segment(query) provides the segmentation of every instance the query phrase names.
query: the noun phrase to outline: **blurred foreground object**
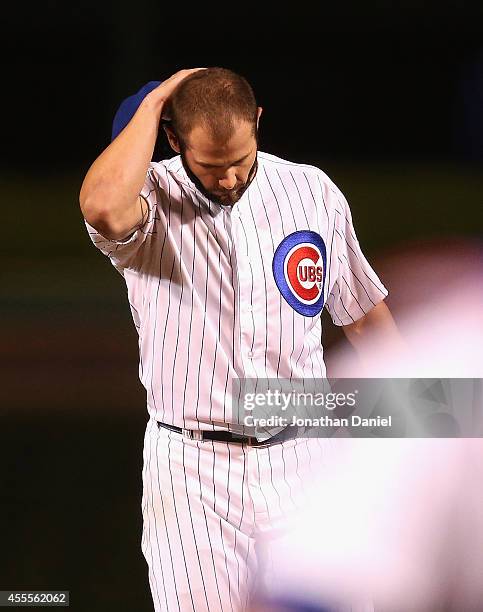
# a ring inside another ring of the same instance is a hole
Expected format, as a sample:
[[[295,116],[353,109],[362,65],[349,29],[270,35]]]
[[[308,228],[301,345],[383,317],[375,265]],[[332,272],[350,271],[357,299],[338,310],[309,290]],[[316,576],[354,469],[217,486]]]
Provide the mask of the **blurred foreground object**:
[[[403,356],[389,347],[373,342],[364,375],[374,377],[420,377],[455,378],[459,377],[478,378],[483,377],[483,243],[479,241],[449,239],[443,241],[427,241],[396,250],[377,261],[381,276],[389,289],[388,303],[401,333],[408,346],[408,354]],[[332,350],[328,357],[328,369],[331,377],[358,377],[361,373],[360,366],[352,351],[343,346]]]
[[[483,444],[482,438],[462,439],[386,439],[336,438],[338,457],[314,489],[311,500],[280,538],[265,542],[263,548],[267,566],[266,593],[262,608],[273,612],[332,611],[373,609],[366,602],[373,602],[375,612],[481,612],[483,605]],[[374,344],[366,375],[374,377],[453,378],[481,378],[483,374],[483,286],[482,243],[449,239],[444,243],[429,242],[394,252],[378,263],[382,278],[390,289],[390,307],[409,350],[410,359],[390,347]],[[332,353],[331,376],[348,378],[360,374],[360,367],[351,351],[339,347]]]
[[[377,439],[341,440],[339,464],[332,476],[320,483],[305,511],[293,519],[293,525],[283,538],[267,543],[267,554],[270,559],[269,591],[274,600],[299,601],[301,611],[303,605],[320,606],[320,610],[339,610],[356,598],[373,600],[376,612],[478,612],[483,608],[483,446],[480,439]]]

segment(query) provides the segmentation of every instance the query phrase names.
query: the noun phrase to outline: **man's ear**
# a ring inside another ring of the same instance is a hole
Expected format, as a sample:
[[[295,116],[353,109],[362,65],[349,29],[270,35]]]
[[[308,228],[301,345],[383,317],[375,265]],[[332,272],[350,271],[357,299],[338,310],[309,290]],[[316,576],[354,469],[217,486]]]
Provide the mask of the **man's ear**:
[[[167,125],[163,125],[163,128],[167,136],[168,141],[171,147],[175,152],[179,154],[181,149],[180,150],[180,146],[178,138],[175,133],[171,127]]]
[[[257,128],[258,130],[259,120],[261,115],[263,111],[263,109],[262,107],[258,107],[257,110]]]

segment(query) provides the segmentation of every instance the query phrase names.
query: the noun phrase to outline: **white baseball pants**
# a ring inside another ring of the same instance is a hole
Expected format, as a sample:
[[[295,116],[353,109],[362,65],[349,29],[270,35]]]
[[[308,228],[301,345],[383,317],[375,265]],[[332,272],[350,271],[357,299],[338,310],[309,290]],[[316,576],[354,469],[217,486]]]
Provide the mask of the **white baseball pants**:
[[[293,516],[311,486],[312,478],[322,478],[334,441],[330,439],[300,438],[260,448],[225,442],[191,440],[180,434],[161,427],[151,418],[147,424],[144,445],[143,488],[142,506],[143,518],[142,550],[149,568],[149,579],[155,612],[241,612],[248,609],[253,592],[263,592],[263,577],[269,563],[266,554],[261,555],[258,546],[260,538],[275,537],[282,531],[288,517]]]

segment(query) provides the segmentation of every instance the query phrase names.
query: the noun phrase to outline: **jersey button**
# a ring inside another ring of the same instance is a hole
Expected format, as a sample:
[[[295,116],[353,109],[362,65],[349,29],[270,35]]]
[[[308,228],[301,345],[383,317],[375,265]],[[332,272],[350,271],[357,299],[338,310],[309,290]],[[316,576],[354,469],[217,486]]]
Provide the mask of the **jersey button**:
[[[248,351],[247,356],[249,359],[253,359],[253,351]]]
[[[251,305],[247,305],[249,306],[246,306],[246,311],[250,313],[253,312],[253,307]]]

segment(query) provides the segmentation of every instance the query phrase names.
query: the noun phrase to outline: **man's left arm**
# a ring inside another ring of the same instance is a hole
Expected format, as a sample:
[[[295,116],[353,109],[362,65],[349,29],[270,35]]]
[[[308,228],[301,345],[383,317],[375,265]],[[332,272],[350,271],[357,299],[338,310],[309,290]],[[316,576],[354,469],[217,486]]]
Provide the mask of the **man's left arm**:
[[[325,305],[335,325],[341,326],[346,336],[359,358],[357,365],[347,353],[343,371],[349,371],[353,367],[364,376],[371,375],[379,376],[385,362],[392,364],[396,361],[400,364],[407,359],[407,353],[404,343],[389,309],[384,300],[389,293],[362,252],[353,224],[351,212],[347,200],[337,188],[330,192],[330,202],[335,210],[333,240],[331,245],[328,265],[329,269],[328,276],[331,280],[328,297]],[[392,365],[387,371],[394,371]]]
[[[342,326],[345,335],[357,353],[364,366],[369,368],[375,361],[383,359],[385,355],[392,358],[397,355],[402,358],[406,357],[407,349],[390,311],[385,302],[381,301],[372,308],[364,315],[353,323]]]

